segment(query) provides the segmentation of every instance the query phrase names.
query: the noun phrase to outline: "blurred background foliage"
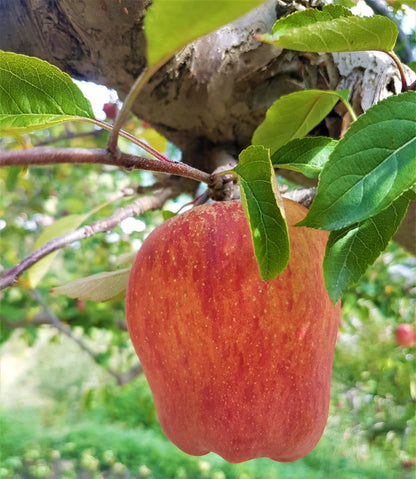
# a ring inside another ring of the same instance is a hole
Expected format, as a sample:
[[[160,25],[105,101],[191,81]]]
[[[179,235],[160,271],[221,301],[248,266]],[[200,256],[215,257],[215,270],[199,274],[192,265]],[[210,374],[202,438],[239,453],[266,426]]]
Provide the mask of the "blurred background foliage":
[[[415,325],[416,283],[416,259],[392,243],[357,285],[343,297],[342,321],[334,361],[330,415],[324,436],[314,451],[303,459],[291,464],[280,464],[264,459],[236,465],[229,464],[213,454],[199,458],[184,455],[166,440],[158,423],[149,389],[143,374],[120,386],[118,378],[138,365],[125,328],[123,302],[93,303],[51,294],[50,289],[78,278],[119,268],[118,258],[137,249],[150,230],[163,221],[163,211],[145,213],[136,220],[124,222],[114,230],[76,243],[62,250],[34,294],[26,285],[24,275],[20,285],[0,292],[1,345],[0,478],[135,478],[186,479],[197,478],[220,479],[319,478],[411,478],[416,471],[416,393],[415,348],[399,348],[394,341],[394,330],[400,322]],[[112,167],[60,165],[40,168],[0,168],[0,272],[9,269],[31,252],[37,237],[48,225],[69,214],[85,213],[115,198],[123,188],[149,185],[157,180],[148,172],[126,172]],[[83,124],[66,124],[15,140],[1,140],[0,148],[29,148],[41,143],[60,146],[105,147],[107,135]],[[131,117],[126,128],[177,160],[181,154],[146,125]],[[93,214],[86,222],[106,217],[130,200],[125,198],[116,200]],[[182,196],[165,204],[165,210],[175,212],[192,198]],[[53,317],[71,334],[65,335],[50,323]],[[138,153],[137,148],[124,142],[121,149]]]

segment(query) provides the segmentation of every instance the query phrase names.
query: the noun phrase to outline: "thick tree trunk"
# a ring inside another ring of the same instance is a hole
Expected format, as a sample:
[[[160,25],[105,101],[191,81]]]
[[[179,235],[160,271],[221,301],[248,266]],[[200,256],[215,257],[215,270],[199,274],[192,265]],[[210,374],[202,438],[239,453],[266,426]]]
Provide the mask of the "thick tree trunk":
[[[133,109],[134,113],[151,124],[182,150],[184,161],[209,172],[214,170],[221,155],[213,154],[220,149],[236,153],[249,144],[254,130],[261,121],[272,102],[284,94],[307,88],[335,89],[350,88],[353,106],[359,114],[377,101],[400,91],[401,84],[396,69],[387,55],[374,52],[346,53],[330,55],[283,51],[272,46],[258,43],[252,39],[252,33],[268,32],[276,19],[294,10],[291,1],[271,0],[237,21],[218,30],[194,42],[175,55],[151,80],[137,100]],[[0,5],[0,49],[36,56],[54,64],[75,78],[100,83],[116,90],[122,100],[146,64],[143,19],[145,11],[151,2],[145,0],[1,0]],[[320,132],[337,138],[342,130],[343,112],[334,111],[319,128]],[[305,184],[303,177],[295,177],[295,181]]]

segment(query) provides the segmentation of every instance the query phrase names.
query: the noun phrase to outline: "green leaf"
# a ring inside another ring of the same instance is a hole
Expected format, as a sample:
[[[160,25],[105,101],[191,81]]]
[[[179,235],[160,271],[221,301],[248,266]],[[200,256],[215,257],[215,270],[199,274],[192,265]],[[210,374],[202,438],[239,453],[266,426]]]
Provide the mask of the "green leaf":
[[[278,189],[273,167],[272,167],[268,150],[261,146],[251,146],[241,152],[239,156],[239,163],[232,171],[239,175],[241,198],[244,210],[247,217],[252,237],[255,255],[258,263],[261,278],[265,281],[273,279],[286,267],[289,257],[289,243],[287,225],[278,204]]]
[[[89,102],[68,75],[62,72],[54,66],[46,62],[36,58],[8,52],[0,51],[0,136],[15,135],[42,129],[64,121],[94,119],[94,115]]]
[[[164,221],[165,221],[177,215],[178,214],[170,210],[162,210],[162,216]]]
[[[132,265],[137,254],[137,250],[132,252],[124,253],[120,255],[116,258],[115,263],[116,266],[123,265]]]
[[[68,233],[78,228],[88,217],[90,213],[85,214],[75,214],[62,217],[49,226],[44,229],[37,239],[34,245],[34,251],[49,241],[57,237]],[[51,265],[59,251],[54,251],[33,265],[28,271],[28,276],[29,286],[34,289],[48,271]]]
[[[147,58],[149,67],[156,65],[159,61],[163,61],[171,56],[178,50],[197,38],[233,21],[264,2],[264,0],[174,0],[154,0],[152,5],[147,11],[144,24],[147,46]]]
[[[78,279],[65,285],[54,288],[51,292],[65,295],[71,298],[76,299],[90,300],[97,302],[101,302],[122,300],[125,296],[128,278],[131,267],[111,272],[104,272]]]
[[[337,141],[327,137],[305,137],[307,138],[295,139],[280,148],[272,155],[271,160],[274,167],[283,168],[300,172],[310,178],[318,178],[330,155],[333,151],[337,144]]]
[[[25,170],[20,166],[13,166],[15,167],[10,167],[8,168],[8,172],[5,184],[6,184],[6,188],[9,192],[14,190],[16,186],[18,178],[20,174],[20,173]]]
[[[416,184],[410,188],[410,189],[406,191],[406,195],[409,199],[411,201],[416,201]]]
[[[285,95],[276,100],[268,110],[264,121],[258,126],[253,135],[252,142],[255,145],[262,145],[270,149],[272,155],[279,148],[291,140],[305,136],[308,133],[326,117],[340,99],[345,100],[347,90],[337,92],[333,91],[311,90],[306,90]]]
[[[369,17],[354,16],[346,9],[340,6],[329,5],[321,11],[310,9],[300,12],[296,12],[276,22],[270,34],[257,35],[255,39],[272,44],[278,47],[298,51],[321,52],[331,52],[377,50],[392,51],[397,39],[398,31],[397,27],[393,21],[381,15],[376,15]]]
[[[295,28],[304,27],[315,24],[319,22],[326,22],[334,20],[338,18],[354,16],[351,11],[343,6],[339,5],[330,5],[325,6],[321,11],[315,8],[311,8],[301,11],[295,12],[292,14],[277,20],[273,26],[271,32],[273,36],[278,37],[285,33],[290,32]]]
[[[370,108],[353,123],[343,138],[338,143],[322,172],[316,195],[307,215],[298,225],[331,230],[336,230],[363,220],[384,210],[405,191],[412,187],[416,182],[416,92],[407,92],[386,99]]]
[[[403,195],[387,208],[371,218],[339,230],[330,232],[327,244],[323,264],[323,270],[325,285],[332,302],[335,304],[346,290],[357,283],[366,270],[377,258],[387,245],[399,226],[405,214],[409,204],[409,198]]]
[[[413,61],[408,64],[409,68],[411,68],[416,74],[416,61]]]

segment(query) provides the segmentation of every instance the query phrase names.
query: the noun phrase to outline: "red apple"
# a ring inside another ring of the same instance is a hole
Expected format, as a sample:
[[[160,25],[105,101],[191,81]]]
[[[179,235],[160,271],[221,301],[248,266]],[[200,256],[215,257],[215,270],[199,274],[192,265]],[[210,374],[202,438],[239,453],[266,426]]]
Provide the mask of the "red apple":
[[[398,326],[395,330],[395,341],[398,346],[405,347],[413,347],[416,343],[416,333],[410,324],[403,323]]]
[[[259,457],[267,457],[284,462],[297,460],[310,452],[318,442],[326,425],[329,403],[331,370],[340,314],[340,305],[333,306],[324,287],[321,267],[327,236],[326,232],[305,228],[289,227],[291,256],[288,267],[274,280],[264,282],[260,278],[246,219],[239,200],[203,205],[170,219],[155,229],[144,242],[135,259],[128,282],[126,298],[126,316],[129,333],[152,391],[159,420],[167,437],[183,451],[192,455],[202,455],[212,451],[230,462],[240,462]],[[307,214],[305,207],[285,199],[286,214],[289,226],[299,221]]]
[[[106,115],[106,118],[112,120],[113,120],[116,118],[118,111],[118,107],[116,103],[110,103],[112,102],[108,103],[105,103],[103,106],[103,110]]]

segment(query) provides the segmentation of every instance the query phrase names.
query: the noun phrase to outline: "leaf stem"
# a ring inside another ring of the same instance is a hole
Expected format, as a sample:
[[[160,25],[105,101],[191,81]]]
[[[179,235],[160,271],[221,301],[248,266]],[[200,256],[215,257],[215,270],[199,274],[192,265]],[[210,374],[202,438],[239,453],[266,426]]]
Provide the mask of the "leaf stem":
[[[115,154],[117,147],[117,139],[122,127],[133,104],[138,95],[148,81],[161,66],[161,61],[149,68],[145,68],[136,80],[125,99],[121,108],[116,117],[108,142],[108,149]]]
[[[153,156],[161,161],[176,163],[171,160],[161,153],[143,141],[137,138],[131,134],[123,130],[119,130],[119,135],[125,138],[149,153]],[[105,122],[96,119],[96,125],[108,131],[112,132],[113,126]]]
[[[347,110],[350,115],[351,119],[353,122],[357,120],[357,116],[354,111],[349,101],[341,97],[341,101],[342,101]]]
[[[386,54],[390,56],[396,65],[398,69],[402,85],[402,87],[401,91],[404,92],[408,91],[408,85],[403,66],[399,58],[394,52],[393,50],[389,51],[385,51],[383,50]]]

